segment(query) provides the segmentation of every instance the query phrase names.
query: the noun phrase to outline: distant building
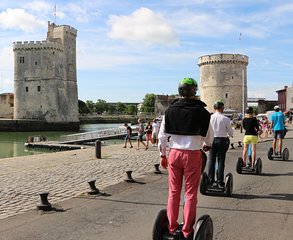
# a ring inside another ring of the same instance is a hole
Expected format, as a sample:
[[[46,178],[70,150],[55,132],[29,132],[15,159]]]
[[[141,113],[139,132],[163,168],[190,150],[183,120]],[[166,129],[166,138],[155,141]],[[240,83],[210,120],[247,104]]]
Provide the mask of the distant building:
[[[65,25],[58,26],[53,23],[48,22],[48,31],[46,41],[13,42],[14,60],[14,119],[28,119],[45,121],[49,123],[69,123],[78,126],[79,121],[78,108],[77,76],[76,71],[76,44],[77,30],[72,27]]]
[[[293,87],[284,86],[284,88],[276,91],[278,95],[278,104],[280,108],[280,110],[284,112],[291,111],[293,110]]]
[[[244,55],[238,54],[229,54],[219,53],[221,54],[206,55],[198,58],[198,65],[200,68],[200,92],[201,100],[207,104],[207,108],[210,112],[214,112],[213,105],[216,100],[221,99],[225,104],[225,108],[236,110],[238,112],[243,112],[247,105],[247,73],[248,57]]]
[[[2,93],[4,94],[0,94],[0,118],[7,118],[11,119],[13,118],[14,100],[14,94],[12,93]]]
[[[166,95],[156,95],[155,100],[155,116],[157,116],[157,117],[165,114],[165,111],[170,104],[171,103],[176,99],[179,98],[179,95],[174,95],[170,96]]]

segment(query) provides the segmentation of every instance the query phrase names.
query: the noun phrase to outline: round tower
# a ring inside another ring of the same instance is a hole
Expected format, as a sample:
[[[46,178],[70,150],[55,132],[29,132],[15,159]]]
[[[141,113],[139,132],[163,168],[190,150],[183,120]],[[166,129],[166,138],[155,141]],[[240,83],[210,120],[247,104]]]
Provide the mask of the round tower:
[[[244,112],[245,108],[247,104],[247,73],[248,57],[244,55],[238,54],[217,54],[202,56],[198,58],[198,64],[200,68],[200,92],[201,100],[207,104],[207,108],[210,112],[214,111],[213,107],[214,103],[217,99],[223,100],[225,104],[225,109],[232,109],[238,112]]]

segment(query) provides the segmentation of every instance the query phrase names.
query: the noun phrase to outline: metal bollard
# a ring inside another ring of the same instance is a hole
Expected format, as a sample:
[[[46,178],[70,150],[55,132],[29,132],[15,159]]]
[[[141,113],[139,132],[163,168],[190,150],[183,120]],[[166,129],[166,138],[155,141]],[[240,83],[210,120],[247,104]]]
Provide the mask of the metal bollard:
[[[154,174],[155,173],[156,174],[161,174],[162,173],[159,168],[160,164],[154,164],[155,170]]]
[[[234,145],[235,144],[231,143],[231,148],[229,149],[235,149]]]
[[[127,178],[124,180],[127,182],[135,182],[131,175],[132,175],[132,171],[130,170],[125,172],[127,173]]]
[[[238,141],[238,147],[242,147],[241,141]]]
[[[41,204],[37,205],[37,209],[39,210],[48,211],[52,210],[52,205],[48,202],[48,198],[47,200],[49,194],[48,192],[44,192],[44,193],[39,194],[41,199]]]
[[[96,141],[95,142],[95,154],[96,158],[101,159],[101,142],[102,141],[98,140]]]
[[[88,194],[93,195],[101,194],[100,193],[100,192],[98,188],[96,188],[95,184],[96,180],[91,180],[93,181],[89,181],[88,183],[90,187],[90,192],[89,190]]]

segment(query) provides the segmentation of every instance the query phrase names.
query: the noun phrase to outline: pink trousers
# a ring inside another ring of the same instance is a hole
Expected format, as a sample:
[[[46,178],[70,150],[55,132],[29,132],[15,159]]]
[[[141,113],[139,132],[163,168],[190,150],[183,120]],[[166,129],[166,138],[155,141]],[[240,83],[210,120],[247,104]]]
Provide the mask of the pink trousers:
[[[197,194],[200,180],[201,172],[202,161],[201,154],[200,150],[187,150],[171,149],[169,153],[168,161],[169,181],[169,191],[167,209],[167,214],[169,222],[169,231],[172,235],[179,226],[178,221],[179,210],[180,204],[180,198],[184,176],[185,182],[185,199],[186,197],[183,213],[183,220],[184,224],[182,230],[183,235],[186,237],[193,231],[193,227],[195,223],[196,218],[197,202]]]

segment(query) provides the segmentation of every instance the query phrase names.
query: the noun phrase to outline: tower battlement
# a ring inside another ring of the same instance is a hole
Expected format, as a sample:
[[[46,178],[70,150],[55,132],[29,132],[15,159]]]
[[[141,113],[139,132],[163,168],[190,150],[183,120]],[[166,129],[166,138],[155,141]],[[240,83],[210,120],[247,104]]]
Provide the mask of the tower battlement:
[[[42,41],[28,41],[20,42],[22,41],[14,42],[13,45],[13,51],[20,51],[39,50],[43,50],[41,49],[48,50],[55,50],[63,52],[64,51],[64,47],[62,43],[56,41],[52,41],[44,40]]]
[[[198,64],[199,66],[211,64],[243,64],[247,66],[248,64],[248,57],[244,55],[240,54],[215,54],[213,55],[208,55],[202,56],[198,58]]]

